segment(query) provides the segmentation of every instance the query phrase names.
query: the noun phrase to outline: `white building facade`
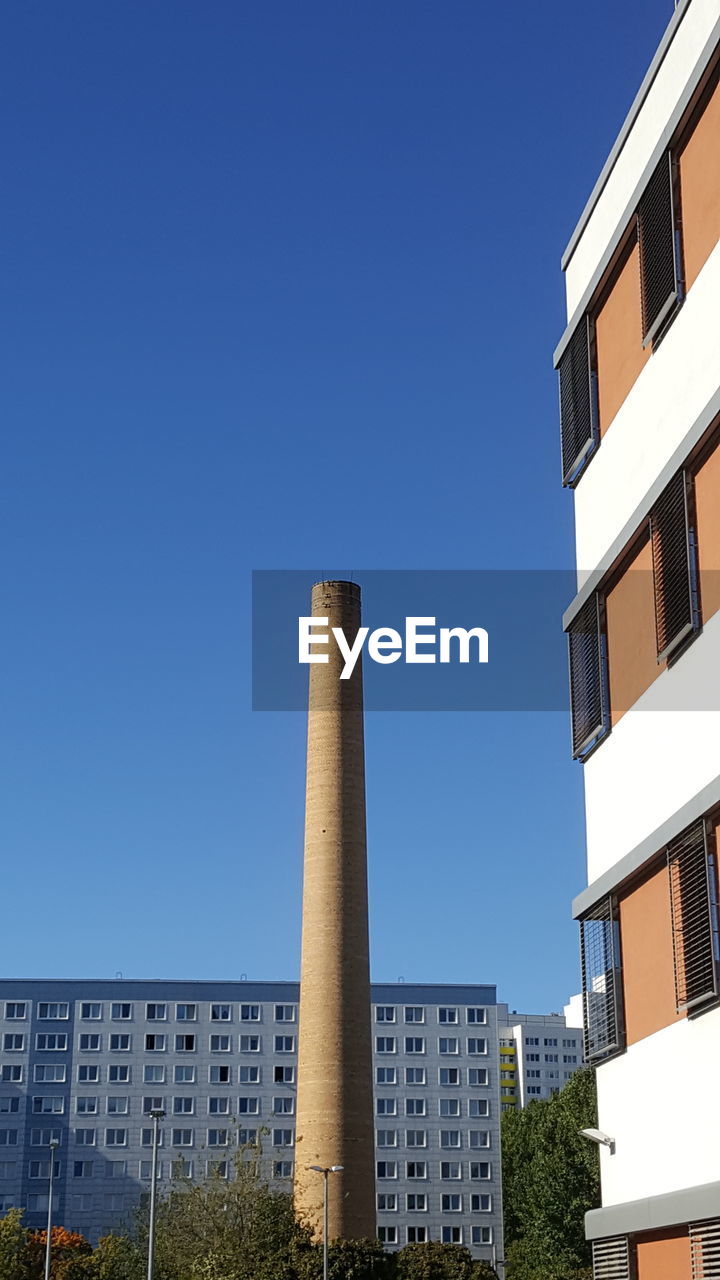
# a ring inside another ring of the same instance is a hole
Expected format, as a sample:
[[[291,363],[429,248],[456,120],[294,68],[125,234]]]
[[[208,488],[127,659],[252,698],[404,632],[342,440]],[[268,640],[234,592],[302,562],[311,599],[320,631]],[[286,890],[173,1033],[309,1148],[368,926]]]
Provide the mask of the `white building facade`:
[[[586,1057],[597,1069],[600,1128],[613,1143],[601,1149],[602,1207],[587,1218],[597,1280],[709,1280],[720,1275],[720,1094],[711,1084],[720,1052],[717,834],[720,812],[720,0],[681,0],[564,256],[568,325],[555,355],[560,374],[563,480],[574,491],[578,593],[566,616],[570,650],[573,749],[584,770],[589,883],[573,905],[581,926]]]
[[[582,1031],[576,1026],[569,1026],[564,1014],[521,1014],[500,1005],[498,1012],[501,1024],[499,1031],[501,1110],[524,1109],[530,1102],[544,1100],[559,1092],[584,1064]]]

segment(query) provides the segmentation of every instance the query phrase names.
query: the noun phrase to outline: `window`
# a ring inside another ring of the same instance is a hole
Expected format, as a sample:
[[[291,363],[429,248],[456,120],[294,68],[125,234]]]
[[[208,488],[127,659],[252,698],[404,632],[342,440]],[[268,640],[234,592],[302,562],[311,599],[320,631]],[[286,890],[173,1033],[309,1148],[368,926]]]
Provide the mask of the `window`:
[[[130,1020],[132,1017],[132,1004],[125,1002],[114,1002],[111,1006],[111,1020]]]
[[[396,1019],[396,1011],[394,1006],[377,1006],[375,1013],[376,1022],[389,1023],[395,1023]]]
[[[0,1096],[0,1114],[4,1114],[19,1113],[19,1098],[16,1096]]]
[[[458,1054],[458,1039],[455,1037],[440,1037],[438,1042],[439,1054]]]
[[[386,1193],[384,1192],[377,1195],[377,1207],[379,1212],[392,1212],[397,1211],[397,1193]]]
[[[191,1159],[179,1158],[172,1161],[171,1168],[173,1179],[192,1179],[193,1175],[194,1163]]]
[[[490,1147],[490,1135],[489,1131],[475,1130],[470,1130],[469,1135],[469,1145],[471,1149],[486,1148]]]
[[[376,1102],[376,1114],[384,1116],[395,1116],[397,1113],[397,1098],[391,1098],[377,1097]]]
[[[76,1112],[79,1114],[96,1114],[98,1110],[98,1099],[94,1096],[78,1096],[76,1099]]]
[[[142,1110],[144,1115],[147,1115],[154,1111],[165,1111],[164,1097],[157,1095],[151,1095],[149,1096],[144,1096],[142,1100]]]
[[[528,1086],[527,1090],[528,1094],[536,1095],[540,1095],[542,1091],[540,1086]]]
[[[105,1176],[109,1178],[120,1178],[126,1176],[127,1168],[127,1160],[109,1160],[106,1165],[105,1172]]]
[[[405,1037],[405,1054],[420,1054],[425,1052],[425,1042],[424,1038],[418,1037]]]
[[[487,1054],[487,1040],[484,1038],[477,1038],[473,1037],[467,1039],[467,1051],[468,1055],[483,1055]]]
[[[196,1038],[194,1034],[179,1034],[175,1036],[175,1052],[195,1052]]]
[[[573,1048],[573,1049],[577,1047],[578,1041],[574,1039],[563,1039],[562,1044],[563,1048]]]
[[[165,1069],[164,1065],[145,1064],[143,1072],[143,1077],[144,1083],[165,1083]]]
[[[583,995],[587,1061],[591,1062],[603,1059],[624,1046],[624,1032],[622,1022],[619,928],[616,905],[611,896],[596,905],[580,922]]]
[[[583,760],[609,730],[609,703],[606,637],[604,631],[604,601],[599,593],[594,593],[581,608],[568,629],[573,756]]]
[[[165,1021],[167,1017],[167,1008],[165,1003],[160,1003],[155,1002],[146,1004],[146,1020],[151,1021]]]
[[[256,1096],[243,1096],[238,1099],[239,1105],[239,1114],[243,1115],[248,1114],[256,1115],[260,1113],[260,1099]]]
[[[439,1112],[440,1116],[460,1116],[460,1102],[459,1098],[451,1097],[453,1098],[441,1098],[439,1101]]]
[[[545,1063],[557,1063],[558,1059],[558,1054],[547,1054],[547,1052],[544,1056]]]
[[[79,1037],[79,1049],[83,1052],[99,1052],[101,1047],[101,1035],[94,1033],[81,1033]]]
[[[292,1177],[293,1169],[293,1165],[292,1161],[282,1160],[273,1162],[273,1177],[277,1179],[287,1179]]]
[[[229,1145],[229,1130],[226,1128],[212,1128],[207,1130],[208,1136],[207,1140],[209,1147],[225,1147]]]
[[[17,1164],[18,1163],[9,1161],[0,1161],[0,1180],[8,1180],[16,1178]]]
[[[127,1130],[123,1128],[122,1129],[114,1128],[108,1128],[105,1133],[105,1145],[114,1147],[127,1145]]]
[[[275,1065],[273,1069],[273,1077],[274,1083],[289,1084],[293,1084],[295,1080],[295,1066]],[[258,1074],[255,1081],[248,1080],[244,1082],[241,1067],[241,1083],[259,1082],[259,1068],[254,1068]],[[252,1072],[253,1068],[245,1068]]]
[[[189,1115],[194,1114],[194,1097],[190,1096],[177,1096],[173,1098],[173,1115]]]
[[[451,1068],[439,1068],[439,1083],[443,1086],[457,1086],[460,1082],[460,1075],[459,1068],[455,1067]]]
[[[488,1245],[492,1243],[492,1228],[489,1226],[478,1227],[474,1226],[471,1229],[471,1240],[474,1245]]]
[[[93,1128],[75,1128],[75,1139],[76,1145],[95,1146],[96,1130]]]
[[[709,839],[705,821],[701,820],[689,828],[668,846],[667,855],[669,868],[676,1002],[678,1011],[695,1008],[717,997],[720,954],[718,935],[718,884],[715,851]]]
[[[563,1054],[563,1063],[566,1065],[577,1064],[577,1055],[573,1055]]]
[[[539,1037],[533,1037],[525,1036],[525,1046],[539,1046]]]
[[[462,1244],[462,1226],[441,1226],[441,1243]]]
[[[129,1034],[125,1033],[112,1033],[110,1036],[110,1051],[117,1052],[126,1052],[130,1051],[131,1045],[131,1038]]]
[[[292,1129],[273,1129],[273,1147],[292,1147],[294,1143],[294,1133]]]
[[[424,1226],[407,1226],[406,1233],[407,1243],[427,1243],[427,1228]]]
[[[586,313],[573,333],[558,363],[560,390],[560,413],[562,456],[562,479],[564,485],[574,486],[599,443],[599,423],[597,377],[594,368],[594,326]]]
[[[154,1139],[154,1128],[143,1128],[141,1131],[141,1145],[144,1147],[152,1147]],[[158,1145],[162,1146],[164,1137],[162,1128],[158,1133]]]
[[[226,1034],[214,1034],[210,1036],[210,1052],[230,1052],[230,1036]],[[250,1041],[254,1037],[241,1037],[241,1050],[243,1041]]]
[[[294,1036],[276,1035],[274,1038],[274,1051],[277,1053],[295,1053],[295,1040]]]
[[[240,1007],[240,1017],[241,1021],[260,1021],[260,1006],[257,1004],[242,1004]]]
[[[7,1020],[26,1020],[26,1002],[6,1002],[5,1009],[5,1016]]]
[[[408,1212],[427,1212],[427,1193],[407,1193],[406,1198],[406,1207]]]
[[[376,1052],[379,1054],[396,1052],[396,1041],[395,1037],[376,1036]]]
[[[172,1130],[172,1145],[175,1147],[187,1147],[193,1145],[193,1130],[176,1128]]]
[[[492,1209],[492,1199],[489,1193],[484,1193],[480,1194],[471,1194],[471,1212],[490,1212]]]
[[[187,1084],[194,1084],[196,1076],[196,1069],[194,1065],[180,1064],[174,1065],[174,1083]]]
[[[405,1112],[406,1116],[426,1116],[426,1100],[423,1098],[407,1098],[405,1101]]]
[[[257,1128],[247,1128],[243,1127],[238,1130],[238,1143],[240,1146],[257,1145]]]
[[[378,1180],[391,1179],[397,1178],[397,1163],[394,1161],[378,1161],[376,1167]]]
[[[176,1007],[176,1019],[182,1021],[196,1021],[197,1015],[197,1006],[193,1003],[188,1004],[178,1004]]]
[[[225,1115],[229,1114],[230,1108],[230,1098],[225,1094],[224,1096],[210,1097],[208,1100],[208,1114],[214,1115],[221,1114]]]
[[[3,1037],[3,1050],[6,1052],[23,1051],[25,1040],[24,1034],[10,1033],[5,1033]],[[44,1048],[45,1046],[40,1044],[39,1040],[48,1038],[43,1036],[36,1036],[36,1048]]]
[[[397,1069],[394,1067],[376,1067],[376,1083],[379,1085],[397,1085]]]
[[[230,1075],[231,1068],[228,1066],[211,1066],[209,1068],[209,1083],[217,1085],[224,1084],[230,1084],[231,1080]],[[241,1069],[241,1077],[242,1075],[242,1067]]]
[[[404,1012],[404,1018],[406,1023],[424,1023],[425,1019],[425,1011],[423,1007],[417,1006],[406,1006]]]
[[[92,1178],[93,1174],[93,1162],[84,1160],[73,1161],[73,1178]]]
[[[418,1148],[423,1148],[427,1146],[427,1135],[425,1130],[408,1129],[406,1132],[406,1146],[409,1148],[413,1147]]]
[[[467,1009],[467,1023],[472,1024],[483,1025],[487,1023],[487,1010],[482,1007],[472,1007]]]
[[[406,1175],[408,1179],[427,1179],[427,1161],[409,1161],[406,1166]]]
[[[470,1117],[485,1117],[489,1115],[489,1103],[487,1099],[470,1099],[468,1104]]]
[[[675,197],[675,169],[672,153],[668,151],[663,156],[650,179],[638,206],[637,225],[640,263],[643,346],[647,346],[660,333],[682,296],[679,236],[676,226]]]
[[[289,1004],[281,1004],[275,1006],[275,1021],[278,1022],[294,1023],[296,1019],[296,1009],[295,1005]]]
[[[440,1144],[441,1148],[459,1148],[462,1144],[461,1139],[461,1135],[459,1130],[440,1130]]]
[[[458,1013],[457,1008],[447,1008],[441,1007],[438,1011],[438,1021],[442,1024],[458,1024]]]
[[[378,1129],[376,1135],[376,1143],[378,1147],[397,1147],[397,1131],[392,1129]]]
[[[525,1056],[528,1062],[540,1062],[540,1053],[529,1053]]]
[[[230,1022],[232,1010],[230,1004],[213,1004],[211,1007],[211,1021]]]
[[[461,1179],[462,1175],[461,1164],[456,1161],[442,1161],[440,1167],[442,1180],[456,1180]]]
[[[46,1083],[64,1083],[66,1079],[66,1068],[64,1064],[36,1064],[34,1068],[34,1078],[35,1082]]]
[[[468,1069],[468,1085],[472,1087],[487,1086],[489,1081],[488,1072],[488,1068],[476,1068],[472,1067]]]
[[[147,1033],[145,1036],[145,1050],[148,1052],[163,1052],[166,1048],[166,1038],[165,1034],[157,1033]]]
[[[19,1064],[3,1064],[0,1070],[0,1078],[3,1083],[21,1083],[23,1078],[23,1067]]]
[[[547,1048],[557,1047],[557,1038],[544,1038],[544,1047]]]
[[[0,1129],[0,1146],[14,1146],[18,1145],[18,1130],[4,1128],[6,1129]]]
[[[240,1040],[240,1052],[260,1052],[261,1043],[259,1035],[241,1035]],[[222,1039],[226,1037],[218,1037]]]
[[[38,1006],[38,1019],[43,1020],[67,1020],[69,1016],[69,1005],[65,1002],[57,1002],[49,1003],[41,1002]]]
[[[471,1162],[469,1168],[471,1180],[490,1180],[492,1172],[490,1163],[485,1161],[479,1162]]]
[[[389,1245],[394,1245],[398,1243],[397,1227],[394,1225],[380,1225],[377,1227],[378,1239],[382,1244]]]
[[[405,1067],[405,1083],[408,1085],[426,1085],[426,1068],[424,1067]]]
[[[48,1095],[46,1096],[33,1098],[33,1113],[47,1113],[60,1114],[64,1113],[64,1097]]]
[[[455,1193],[444,1193],[441,1197],[441,1208],[442,1212],[461,1212],[462,1208],[462,1195]]]
[[[111,1095],[107,1097],[107,1114],[127,1114],[129,1109],[129,1101],[127,1096]]]
[[[50,1160],[32,1160],[29,1162],[28,1173],[29,1178],[34,1179],[43,1178],[47,1180],[50,1175]],[[53,1177],[58,1178],[61,1172],[61,1165],[56,1158],[53,1164]]]

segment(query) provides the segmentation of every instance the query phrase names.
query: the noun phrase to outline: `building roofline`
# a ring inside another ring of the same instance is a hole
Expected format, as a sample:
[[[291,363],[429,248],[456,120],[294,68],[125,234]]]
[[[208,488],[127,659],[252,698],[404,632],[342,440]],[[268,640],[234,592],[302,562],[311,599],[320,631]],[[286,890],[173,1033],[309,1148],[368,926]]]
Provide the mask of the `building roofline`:
[[[666,54],[689,8],[691,0],[679,0],[639,89],[577,223],[561,259],[561,269],[565,271],[605,187],[659,71]]]

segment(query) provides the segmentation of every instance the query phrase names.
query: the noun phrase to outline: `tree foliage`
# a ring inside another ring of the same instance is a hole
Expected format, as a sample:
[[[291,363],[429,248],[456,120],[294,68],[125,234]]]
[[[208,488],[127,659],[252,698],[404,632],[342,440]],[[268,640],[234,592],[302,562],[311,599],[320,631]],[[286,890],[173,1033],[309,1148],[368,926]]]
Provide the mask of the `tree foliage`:
[[[22,1224],[23,1210],[12,1208],[0,1220],[0,1280],[16,1280],[21,1273],[22,1259],[25,1251],[27,1234]]]
[[[522,1111],[507,1111],[502,1118],[502,1150],[506,1255],[508,1280],[583,1280],[590,1275],[590,1251],[584,1236],[584,1212],[599,1205],[599,1165],[597,1149],[580,1135],[580,1129],[597,1125],[597,1107],[594,1070],[588,1068],[576,1073],[562,1090],[546,1100],[532,1102]]]

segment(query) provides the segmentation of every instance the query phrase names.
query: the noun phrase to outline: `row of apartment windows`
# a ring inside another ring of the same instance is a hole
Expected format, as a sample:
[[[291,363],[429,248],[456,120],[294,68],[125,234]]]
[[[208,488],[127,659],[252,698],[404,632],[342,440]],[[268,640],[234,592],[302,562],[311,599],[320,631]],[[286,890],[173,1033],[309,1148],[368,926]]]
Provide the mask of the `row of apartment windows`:
[[[464,1071],[459,1067],[439,1067],[436,1075],[440,1086],[459,1087],[465,1079],[469,1087],[484,1087],[489,1085],[489,1070],[484,1067],[470,1067]],[[234,1068],[229,1065],[211,1064],[208,1068],[208,1080],[211,1085],[231,1085],[234,1080]],[[24,1066],[18,1063],[0,1064],[0,1083],[22,1084],[24,1079]],[[398,1067],[393,1066],[377,1066],[375,1076],[377,1086],[397,1086],[399,1081]],[[425,1086],[428,1079],[426,1066],[413,1066],[404,1068],[404,1081],[406,1085]],[[239,1066],[237,1079],[240,1084],[260,1084],[262,1080],[262,1066]],[[100,1064],[77,1064],[77,1080],[81,1083],[94,1083],[100,1081]],[[143,1068],[143,1082],[160,1084],[166,1081],[166,1069],[164,1065],[145,1064]],[[273,1082],[291,1085],[295,1082],[295,1065],[277,1065],[273,1065]],[[115,1083],[131,1083],[131,1067],[112,1063],[108,1068],[108,1081]],[[174,1064],[174,1082],[190,1084],[196,1081],[196,1066]],[[43,1075],[43,1082],[63,1082],[65,1078]],[[47,1070],[63,1064],[35,1064]]]
[[[568,629],[573,755],[584,760],[607,735],[613,725],[669,663],[678,656],[720,606],[720,573],[711,566],[720,560],[715,517],[720,461],[720,442],[715,426],[708,442],[672,478],[621,557],[620,564],[582,606]]]
[[[454,1097],[438,1099],[438,1115],[443,1116],[460,1116],[462,1112],[462,1100]],[[404,1108],[406,1116],[424,1116],[429,1115],[426,1098],[406,1098]],[[467,1104],[468,1115],[472,1117],[489,1116],[490,1112],[489,1100],[485,1098],[468,1099]],[[376,1115],[393,1116],[398,1115],[398,1100],[391,1097],[387,1098],[379,1097],[376,1101]]]
[[[711,157],[715,152],[719,104],[717,65],[710,83],[679,128],[671,147],[660,159],[614,257],[589,306],[565,348],[559,364],[563,484],[575,486],[598,446],[604,433],[672,319],[720,236],[720,191]]]
[[[459,1007],[438,1007],[437,1012],[437,1020],[439,1024],[450,1025],[459,1025],[461,1020]],[[487,1009],[483,1007],[466,1007],[465,1012],[465,1020],[468,1025],[485,1025],[487,1021]],[[426,1009],[422,1006],[404,1006],[404,1023],[424,1024],[426,1020]],[[395,1006],[377,1006],[375,1010],[375,1018],[377,1022],[392,1023],[397,1022],[397,1010]]]
[[[439,1037],[437,1042],[439,1055],[457,1055],[462,1052],[460,1039],[456,1037]],[[425,1037],[405,1036],[403,1042],[403,1053],[408,1054],[423,1054],[427,1052]],[[398,1053],[398,1039],[393,1036],[377,1036],[375,1040],[375,1050],[376,1054]],[[466,1051],[468,1055],[486,1055],[488,1051],[488,1043],[486,1038],[468,1037],[466,1041]]]
[[[462,1226],[442,1226],[440,1236],[442,1243],[451,1244],[462,1244],[468,1237]],[[385,1224],[379,1224],[377,1229],[379,1242],[386,1245],[399,1245],[399,1232],[397,1226]],[[470,1228],[469,1240],[475,1246],[491,1244],[493,1239],[492,1227],[474,1227]],[[407,1243],[412,1244],[416,1243],[421,1244],[427,1243],[430,1238],[428,1228],[421,1226],[407,1226],[405,1230]]]
[[[233,1146],[234,1130],[227,1128],[207,1128],[207,1146]],[[129,1129],[112,1127],[104,1129],[104,1143],[106,1147],[129,1146]],[[170,1146],[193,1147],[197,1138],[193,1128],[171,1128]],[[271,1131],[272,1145],[277,1147],[294,1145],[294,1130],[286,1128],[276,1128]],[[93,1129],[75,1129],[76,1145],[97,1146],[97,1131]],[[0,1147],[18,1146],[18,1129],[0,1128]],[[241,1146],[257,1143],[257,1129],[239,1128],[237,1132],[237,1143]],[[141,1129],[141,1146],[153,1146],[153,1129]],[[36,1109],[46,1114],[62,1114],[62,1109],[49,1107]],[[162,1130],[159,1136],[159,1144],[164,1146]],[[87,1114],[95,1114],[96,1110],[89,1108]],[[52,1102],[58,1099],[42,1100]],[[40,1131],[51,1133],[61,1131]]]
[[[622,1051],[628,1044],[669,1024],[679,1016],[696,1015],[715,1005],[720,995],[720,955],[716,819],[708,816],[692,824],[666,847],[660,859],[652,862],[635,885],[622,894],[613,893],[596,904],[580,922],[586,1050],[588,1061],[597,1061]],[[642,920],[653,919],[653,937],[643,938]]]
[[[36,1033],[35,1046],[36,1051],[67,1051],[69,1046],[67,1033],[44,1033]],[[79,1033],[78,1038],[78,1050],[82,1052],[103,1052],[103,1037],[101,1033]],[[145,1033],[143,1047],[145,1052],[166,1052],[169,1047],[169,1037],[164,1033]],[[208,1045],[210,1052],[234,1052],[234,1037],[229,1034],[214,1033],[209,1036]],[[107,1048],[112,1052],[131,1052],[133,1047],[131,1033],[110,1033]],[[199,1038],[195,1034],[181,1033],[174,1036],[174,1052],[197,1052]],[[294,1035],[278,1035],[273,1036],[273,1051],[277,1053],[294,1053],[296,1049],[296,1039]],[[26,1047],[25,1033],[5,1033],[3,1037],[3,1051],[24,1051]],[[262,1038],[256,1034],[244,1034],[239,1036],[239,1052],[262,1052]]]
[[[488,1193],[475,1193],[465,1197],[460,1193],[443,1193],[440,1197],[440,1208],[442,1212],[462,1212],[466,1207],[471,1213],[492,1212],[492,1196]],[[406,1212],[430,1212],[431,1198],[428,1193],[412,1192],[404,1195],[404,1208]],[[377,1194],[377,1207],[379,1212],[396,1212],[400,1210],[403,1198],[397,1193],[382,1192]]]
[[[403,1176],[408,1180],[428,1180],[428,1161],[406,1161],[403,1172],[398,1173],[401,1168],[397,1161],[379,1160],[376,1165],[376,1175],[379,1180],[397,1180],[399,1176]],[[489,1181],[492,1176],[492,1167],[489,1161],[471,1161],[467,1167],[467,1176],[470,1181]],[[440,1178],[444,1181],[462,1181],[464,1177],[464,1167],[462,1161],[441,1161],[440,1166]]]
[[[40,1002],[37,1006],[37,1019],[42,1020],[68,1020],[70,1016],[70,1002]],[[145,1021],[167,1021],[172,1006],[164,1002],[147,1002],[145,1006]],[[112,1002],[110,1006],[110,1019],[117,1021],[132,1021],[135,1015],[133,1002]],[[29,1015],[29,1004],[25,1001],[7,1001],[5,1005],[5,1019],[10,1020],[26,1020]],[[233,1020],[234,1006],[228,1002],[209,1005],[209,1021],[228,1022]],[[104,1006],[102,1002],[80,1002],[80,1019],[92,1021],[102,1020],[104,1016]],[[176,1003],[174,1016],[177,1021],[197,1021],[199,1006],[195,1003]],[[274,1021],[279,1022],[296,1022],[296,1004],[275,1004],[274,1009]],[[240,1021],[261,1021],[263,1008],[260,1004],[240,1004],[239,1009]]]
[[[557,1037],[547,1037],[542,1039],[542,1045],[545,1048],[557,1048],[559,1042]],[[576,1048],[578,1044],[577,1038],[562,1038],[561,1043],[562,1047],[566,1049],[571,1048]],[[524,1042],[527,1047],[539,1047],[541,1043],[540,1037],[532,1037],[526,1036]]]

